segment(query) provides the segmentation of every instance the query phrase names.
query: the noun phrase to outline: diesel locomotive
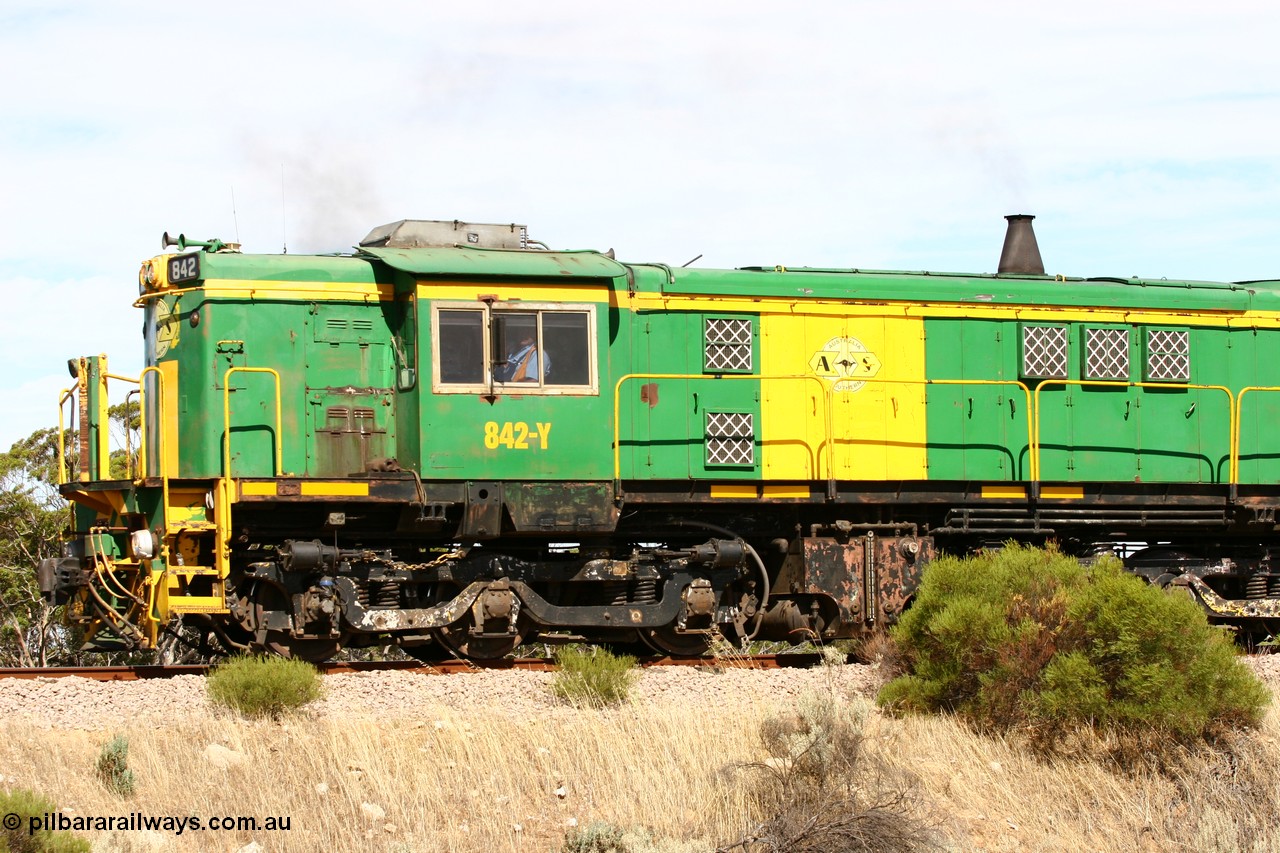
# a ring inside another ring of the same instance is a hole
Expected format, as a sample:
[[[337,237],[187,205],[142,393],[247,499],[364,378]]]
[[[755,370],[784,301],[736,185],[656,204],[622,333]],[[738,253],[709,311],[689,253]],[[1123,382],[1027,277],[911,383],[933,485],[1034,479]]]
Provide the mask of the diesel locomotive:
[[[701,655],[715,638],[832,641],[887,626],[909,605],[923,567],[938,553],[1052,540],[1080,558],[1112,550],[1148,580],[1194,597],[1215,619],[1267,634],[1280,619],[1280,433],[1280,281],[1214,282],[1045,275],[1028,215],[1010,220],[996,275],[750,265],[730,271],[617,261],[612,252],[548,250],[521,225],[405,220],[374,229],[349,255],[245,255],[235,244],[164,237],[165,253],[142,264],[136,305],[145,313],[145,368],[137,378],[110,374],[105,355],[76,358],[59,404],[66,442],[62,491],[74,508],[62,555],[37,567],[42,593],[84,628],[89,650],[150,649],[175,618],[216,645],[322,660],[344,647],[394,642],[412,656],[502,657],[537,635],[649,646],[663,654]],[[108,403],[128,392],[140,406],[140,435],[124,473],[112,473]]]

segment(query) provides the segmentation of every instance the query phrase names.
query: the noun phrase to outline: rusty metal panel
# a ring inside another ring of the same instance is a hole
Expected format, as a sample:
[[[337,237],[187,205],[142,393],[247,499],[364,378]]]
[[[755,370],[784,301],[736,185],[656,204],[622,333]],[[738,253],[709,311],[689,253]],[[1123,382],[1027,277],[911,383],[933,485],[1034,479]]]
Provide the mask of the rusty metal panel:
[[[509,483],[505,485],[504,499],[508,512],[517,531],[612,532],[616,527],[619,511],[613,501],[612,485],[607,483],[567,483],[545,482],[541,483]]]
[[[903,611],[918,585],[922,568],[936,553],[932,537],[880,536],[869,533],[862,536],[852,536],[845,540],[829,537],[813,537],[800,540],[787,557],[775,585],[775,592],[780,595],[823,597],[834,603],[840,625],[839,634],[854,626],[872,628],[894,620]]]

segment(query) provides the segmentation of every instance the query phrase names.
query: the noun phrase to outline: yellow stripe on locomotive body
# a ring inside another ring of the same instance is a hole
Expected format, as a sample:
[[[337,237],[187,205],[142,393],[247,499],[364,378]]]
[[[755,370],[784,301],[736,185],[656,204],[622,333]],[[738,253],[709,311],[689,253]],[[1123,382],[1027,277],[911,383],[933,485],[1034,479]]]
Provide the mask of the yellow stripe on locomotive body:
[[[760,320],[762,347],[762,376],[805,376],[811,379],[762,378],[762,435],[763,478],[771,480],[838,479],[857,480],[924,479],[926,475],[925,387],[921,384],[895,384],[900,380],[919,382],[924,375],[923,321],[919,318],[879,317],[844,317],[815,314],[762,314]]]
[[[1219,311],[1092,307],[1072,305],[991,304],[937,300],[922,302],[905,300],[892,302],[876,301],[823,300],[815,297],[798,300],[788,297],[715,297],[696,295],[639,293],[625,302],[633,310],[679,310],[823,315],[850,318],[882,318],[931,319],[938,318],[1085,323],[1122,323],[1138,325],[1182,325],[1244,329],[1280,328],[1280,312],[1261,310]]]

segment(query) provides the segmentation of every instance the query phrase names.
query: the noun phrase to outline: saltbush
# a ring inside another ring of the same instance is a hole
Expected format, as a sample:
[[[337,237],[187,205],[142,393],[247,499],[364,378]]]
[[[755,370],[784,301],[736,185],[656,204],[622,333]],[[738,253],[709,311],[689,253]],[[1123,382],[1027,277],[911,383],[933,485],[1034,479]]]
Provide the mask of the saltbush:
[[[603,649],[566,646],[556,653],[557,672],[551,688],[554,695],[572,704],[599,707],[625,702],[637,677],[636,660],[629,656],[613,654]]]
[[[729,771],[754,771],[745,790],[765,820],[754,826],[746,837],[719,850],[743,853],[861,853],[876,850],[910,853],[944,849],[943,837],[933,821],[932,811],[914,777],[893,767],[865,736],[864,727],[870,706],[859,700],[850,701],[827,692],[803,695],[793,703],[791,712],[764,720],[759,729],[760,742],[768,756],[763,762],[732,767]]]
[[[110,791],[124,797],[132,796],[135,791],[136,781],[134,773],[128,766],[128,739],[122,735],[118,735],[102,747],[96,765],[96,771],[99,778]]]
[[[14,789],[8,791],[0,790],[0,814],[5,815],[5,825],[0,828],[0,849],[12,853],[89,853],[91,846],[88,841],[64,831],[38,831],[33,834],[29,832],[31,818],[42,818],[46,815],[58,813],[58,808],[50,799],[25,789]]]
[[[1052,746],[1068,733],[1087,729],[1185,742],[1213,737],[1230,729],[1258,724],[1270,695],[1240,659],[1226,631],[1209,626],[1201,608],[1186,595],[1160,590],[1125,572],[1119,560],[1106,556],[1087,566],[1053,548],[1046,550],[1011,544],[1001,550],[936,560],[926,569],[915,602],[891,633],[906,672],[881,688],[879,703],[900,711],[955,713],[988,730],[1024,730],[1043,746]]]
[[[700,842],[653,836],[648,830],[642,827],[626,829],[601,821],[596,821],[584,827],[571,829],[567,832],[560,853],[712,853],[707,845]]]
[[[319,674],[313,665],[304,661],[266,656],[238,656],[216,666],[207,678],[207,690],[211,702],[234,710],[248,717],[279,717],[286,712],[298,709],[322,696],[322,686]]]

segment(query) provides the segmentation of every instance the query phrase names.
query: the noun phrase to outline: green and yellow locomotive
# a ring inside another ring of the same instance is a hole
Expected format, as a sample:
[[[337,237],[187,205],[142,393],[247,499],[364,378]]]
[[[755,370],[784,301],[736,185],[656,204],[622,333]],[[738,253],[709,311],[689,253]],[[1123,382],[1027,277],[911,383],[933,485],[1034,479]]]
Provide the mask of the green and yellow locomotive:
[[[1053,541],[1082,556],[1115,549],[1152,582],[1183,587],[1219,619],[1268,633],[1280,613],[1280,571],[1272,565],[1280,484],[1280,282],[1227,283],[1044,276],[1029,217],[1011,217],[998,275],[772,267],[713,270],[616,261],[609,253],[547,250],[519,226],[406,220],[376,229],[348,256],[248,255],[218,241],[164,240],[179,251],[143,263],[138,304],[146,313],[147,367],[135,380],[110,375],[104,356],[73,361],[76,385],[62,396],[74,417],[74,472],[62,491],[76,506],[64,556],[39,566],[42,592],[87,626],[90,649],[149,648],[175,616],[207,632],[222,645],[320,659],[344,646],[393,641],[414,655],[502,656],[536,633],[645,644],[669,654],[701,654],[717,631],[732,639],[845,639],[884,626],[907,606],[923,565],[940,549],[961,552],[1010,540]],[[110,476],[107,404],[119,385],[138,389],[142,443],[124,480]]]

